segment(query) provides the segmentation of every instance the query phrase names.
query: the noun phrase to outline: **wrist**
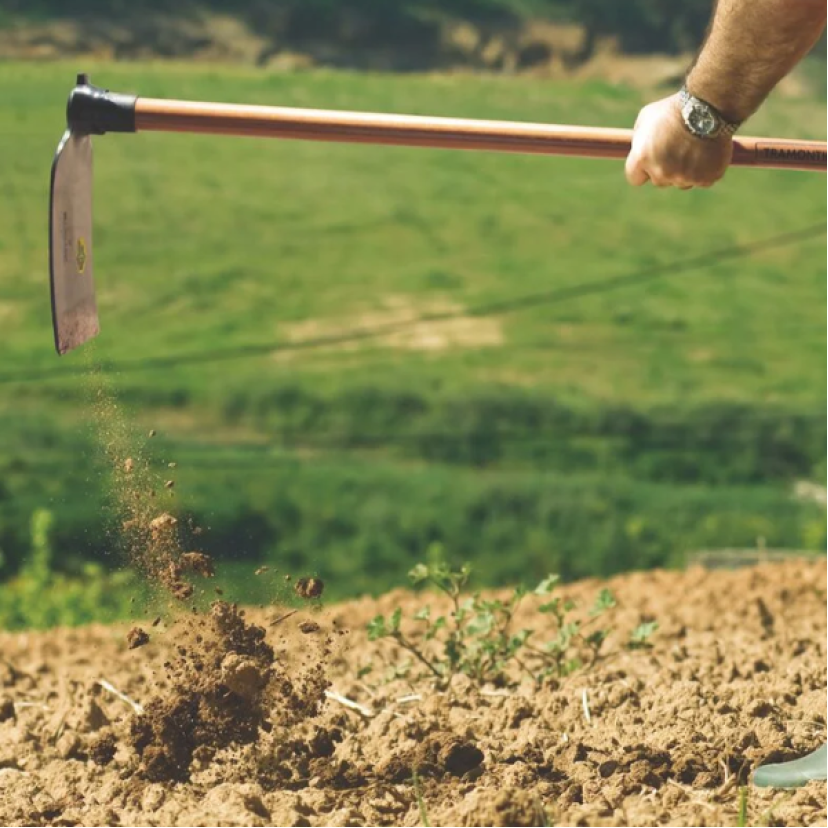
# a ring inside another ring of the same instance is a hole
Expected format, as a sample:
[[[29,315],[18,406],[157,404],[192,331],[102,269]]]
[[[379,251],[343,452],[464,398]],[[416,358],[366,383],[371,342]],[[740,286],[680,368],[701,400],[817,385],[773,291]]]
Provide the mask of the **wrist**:
[[[742,124],[753,112],[738,96],[734,95],[730,89],[724,88],[720,83],[712,82],[701,72],[694,69],[687,76],[684,87],[695,97],[708,103],[729,123]]]

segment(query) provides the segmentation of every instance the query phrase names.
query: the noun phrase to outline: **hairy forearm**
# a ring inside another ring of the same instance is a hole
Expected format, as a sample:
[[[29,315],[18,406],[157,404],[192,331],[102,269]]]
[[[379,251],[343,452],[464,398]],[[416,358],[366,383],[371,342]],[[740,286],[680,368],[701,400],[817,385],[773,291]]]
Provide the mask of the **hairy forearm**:
[[[808,53],[819,37],[826,22],[826,0],[718,0],[713,20],[704,45],[686,81],[691,93],[717,107],[729,120],[743,121],[755,112],[775,86]]]

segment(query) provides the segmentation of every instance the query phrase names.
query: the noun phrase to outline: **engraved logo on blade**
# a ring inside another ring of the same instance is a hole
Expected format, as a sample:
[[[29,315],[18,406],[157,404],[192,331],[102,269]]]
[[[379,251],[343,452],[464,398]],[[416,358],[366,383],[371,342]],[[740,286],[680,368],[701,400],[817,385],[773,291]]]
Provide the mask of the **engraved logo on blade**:
[[[79,237],[77,241],[77,249],[75,258],[78,272],[79,274],[83,274],[87,260],[87,249],[85,240],[83,237]]]

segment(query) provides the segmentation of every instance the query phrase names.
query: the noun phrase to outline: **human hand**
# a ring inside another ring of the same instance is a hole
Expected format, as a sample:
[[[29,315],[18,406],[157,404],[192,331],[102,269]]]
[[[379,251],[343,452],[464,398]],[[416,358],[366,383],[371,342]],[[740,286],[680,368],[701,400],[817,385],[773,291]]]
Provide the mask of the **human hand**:
[[[698,138],[691,134],[683,122],[678,94],[650,104],[642,109],[635,124],[631,151],[626,162],[626,177],[630,184],[640,187],[649,180],[657,187],[678,187],[682,189],[697,187],[709,187],[722,178],[731,161],[733,150],[732,136],[724,135],[710,139]]]

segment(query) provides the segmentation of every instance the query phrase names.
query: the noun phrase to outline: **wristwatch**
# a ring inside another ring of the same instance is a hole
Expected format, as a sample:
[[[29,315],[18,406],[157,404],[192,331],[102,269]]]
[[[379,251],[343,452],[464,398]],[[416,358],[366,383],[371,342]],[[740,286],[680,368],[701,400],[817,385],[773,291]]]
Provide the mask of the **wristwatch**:
[[[730,122],[711,104],[692,95],[685,86],[680,90],[679,97],[682,117],[685,125],[689,132],[696,137],[703,139],[711,139],[724,135],[733,136],[740,126],[742,122]]]

